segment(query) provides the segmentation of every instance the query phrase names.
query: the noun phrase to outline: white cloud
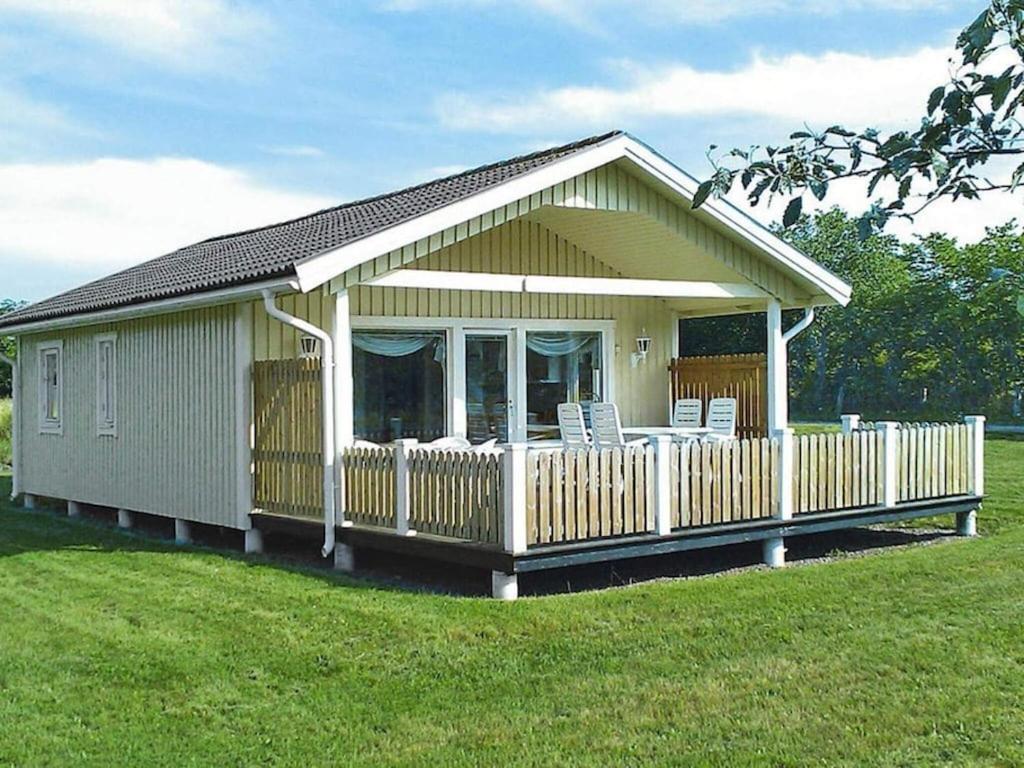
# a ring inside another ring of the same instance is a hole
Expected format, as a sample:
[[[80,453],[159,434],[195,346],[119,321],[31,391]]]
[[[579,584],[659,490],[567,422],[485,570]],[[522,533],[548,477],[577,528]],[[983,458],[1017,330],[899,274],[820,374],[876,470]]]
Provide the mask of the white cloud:
[[[652,24],[669,23],[685,25],[708,25],[735,18],[782,14],[828,16],[849,12],[884,10],[888,12],[929,10],[933,11],[954,5],[954,0],[628,0],[503,0],[391,0],[383,4],[384,10],[408,12],[440,7],[477,9],[489,7],[511,7],[541,13],[581,29],[600,31],[604,14],[629,14],[631,19]]]
[[[984,237],[986,228],[1002,225],[1014,218],[1020,223],[1024,223],[1024,190],[1013,193],[998,191],[983,194],[980,200],[974,201],[962,199],[955,202],[950,198],[941,198],[930,205],[911,221],[900,218],[892,219],[886,228],[886,232],[908,240],[916,236],[939,232],[955,237],[962,243],[974,242]],[[871,199],[867,195],[867,181],[850,179],[831,184],[826,199],[820,202],[808,193],[803,196],[805,211],[810,212],[830,209],[836,205],[854,216],[858,216],[867,210],[872,199],[884,196],[888,199],[895,197],[895,185],[887,182],[880,185]],[[756,208],[750,207],[738,185],[728,197],[732,203],[766,225],[780,222],[789,197],[775,197],[769,205],[764,202]],[[990,176],[997,181],[1007,180],[1012,168],[1003,163],[1003,168],[990,168]]]
[[[488,98],[459,92],[441,97],[436,106],[441,122],[452,128],[518,132],[570,127],[607,127],[650,119],[742,115],[781,119],[798,126],[806,122],[819,125],[841,122],[853,125],[891,125],[919,118],[931,87],[946,80],[949,50],[925,47],[908,54],[883,57],[837,52],[816,55],[794,54],[778,57],[755,55],[748,65],[732,71],[699,70],[683,63],[660,68],[644,68],[628,62],[618,64],[625,81],[620,85],[576,85],[541,91],[519,97]]]
[[[194,159],[162,158],[147,160],[104,158],[86,162],[66,164],[0,164],[0,256],[9,261],[16,258],[26,271],[61,267],[100,274],[143,261],[204,238],[279,221],[317,210],[335,202],[317,196],[268,187],[243,172]]]
[[[270,154],[286,157],[299,158],[314,158],[323,157],[325,153],[322,149],[309,145],[279,145],[275,146],[264,147],[262,150]]]
[[[242,44],[270,27],[264,16],[248,6],[232,0],[0,0],[0,12],[38,19],[66,31],[100,41],[110,46],[147,59],[155,58],[184,68],[196,68],[224,54],[232,47]]]

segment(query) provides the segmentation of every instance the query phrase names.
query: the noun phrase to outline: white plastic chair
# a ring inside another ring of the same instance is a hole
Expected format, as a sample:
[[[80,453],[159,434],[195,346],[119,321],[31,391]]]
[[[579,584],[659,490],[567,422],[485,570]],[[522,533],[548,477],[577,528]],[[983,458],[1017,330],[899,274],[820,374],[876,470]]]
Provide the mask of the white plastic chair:
[[[703,405],[701,399],[691,398],[683,398],[675,401],[672,420],[672,426],[679,428],[700,428],[701,424]]]
[[[591,407],[591,421],[595,446],[600,449],[646,444],[647,439],[640,439],[627,442],[624,437],[618,410],[616,404],[608,402],[594,402]]]
[[[468,439],[457,436],[449,436],[436,439],[428,444],[428,448],[440,450],[462,450],[471,448],[473,446]]]
[[[704,437],[708,442],[718,442],[735,439],[737,402],[735,398],[714,398],[709,402],[706,427],[713,431]]]
[[[577,403],[568,403],[560,403],[557,407],[557,416],[563,447],[568,448],[585,448],[590,446],[590,439],[584,421],[584,416],[581,406]]]

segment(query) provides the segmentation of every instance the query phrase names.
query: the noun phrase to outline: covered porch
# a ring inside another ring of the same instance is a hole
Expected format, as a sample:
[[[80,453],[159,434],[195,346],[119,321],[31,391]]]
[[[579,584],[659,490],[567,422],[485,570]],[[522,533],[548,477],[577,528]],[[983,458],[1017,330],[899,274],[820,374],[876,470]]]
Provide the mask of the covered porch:
[[[859,429],[855,418],[846,419],[842,433],[795,437],[787,421],[787,344],[813,320],[814,308],[847,303],[849,286],[733,210],[689,210],[687,178],[642,147],[631,145],[624,155],[586,171],[552,178],[504,204],[489,198],[471,210],[461,204],[368,237],[299,270],[294,293],[266,298],[254,312],[254,529],[277,523],[276,518],[324,520],[325,548],[341,568],[353,568],[355,550],[367,547],[467,562],[492,571],[496,596],[514,597],[517,572],[761,539],[766,563],[783,565],[785,536],[941,512],[955,513],[967,533],[981,494],[981,422]],[[693,363],[679,362],[679,319],[758,312],[765,320],[767,347],[746,400],[757,402],[731,441],[684,443],[656,434],[643,444],[571,450],[542,444],[557,437],[557,404],[615,402],[625,428],[668,426],[675,398],[687,390],[705,400],[713,388],[693,380]],[[429,445],[453,437],[464,447]]]

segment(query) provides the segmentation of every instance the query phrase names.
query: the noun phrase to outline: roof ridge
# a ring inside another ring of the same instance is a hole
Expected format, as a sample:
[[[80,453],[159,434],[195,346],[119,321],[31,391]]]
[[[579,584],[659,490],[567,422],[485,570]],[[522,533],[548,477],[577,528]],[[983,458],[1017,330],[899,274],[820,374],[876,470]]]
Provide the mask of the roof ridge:
[[[177,249],[181,250],[206,243],[210,243],[302,222],[324,214],[340,211],[350,207],[366,204],[418,190],[430,186],[510,164],[532,160],[561,152],[571,151],[589,145],[594,145],[625,134],[622,130],[617,129],[560,145],[492,162],[395,190],[346,202],[286,220],[208,238]]]

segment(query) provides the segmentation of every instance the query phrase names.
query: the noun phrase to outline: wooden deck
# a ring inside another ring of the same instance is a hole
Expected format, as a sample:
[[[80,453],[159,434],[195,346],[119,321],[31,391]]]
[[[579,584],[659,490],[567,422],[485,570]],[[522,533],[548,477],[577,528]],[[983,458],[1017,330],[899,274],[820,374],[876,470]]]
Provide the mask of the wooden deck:
[[[938,514],[964,515],[979,507],[982,494],[981,422],[965,424],[888,425],[836,433],[683,444],[660,438],[647,445],[604,450],[529,450],[524,446],[509,446],[490,452],[435,450],[406,440],[396,446],[346,449],[341,452],[344,503],[335,533],[341,543],[488,568],[510,574],[582,563],[652,555],[807,534]],[[257,527],[289,525],[317,531],[322,524],[315,511],[299,515],[267,510],[255,516]]]

